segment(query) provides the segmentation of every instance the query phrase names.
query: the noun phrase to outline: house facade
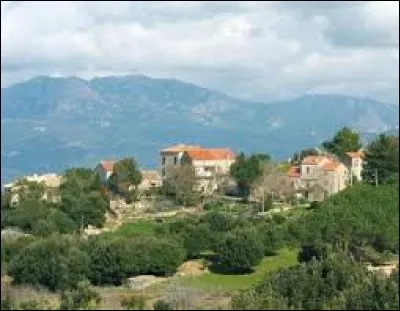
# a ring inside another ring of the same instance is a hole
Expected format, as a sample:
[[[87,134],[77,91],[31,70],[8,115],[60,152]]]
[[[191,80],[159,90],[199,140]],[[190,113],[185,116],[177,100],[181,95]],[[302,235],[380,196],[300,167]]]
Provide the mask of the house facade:
[[[107,183],[106,182],[112,174],[113,172],[113,168],[116,161],[110,160],[103,160],[96,166],[95,171],[99,174],[101,182],[103,183]]]
[[[358,181],[362,181],[362,176],[363,164],[364,154],[361,150],[356,152],[347,152],[343,162],[346,166],[349,171],[350,177],[350,178],[355,177]]]
[[[166,180],[166,172],[168,168],[168,167],[172,167],[181,165],[181,159],[185,151],[200,148],[200,146],[198,145],[191,145],[179,144],[174,146],[166,148],[160,151],[159,166],[159,173],[161,176],[162,180]]]
[[[44,192],[42,198],[44,200],[52,202],[57,202],[61,199],[59,189],[62,182],[62,176],[52,173],[50,173],[41,175],[35,174],[31,176],[26,176],[19,179],[14,182],[4,185],[4,189],[5,193],[11,194],[10,201],[12,205],[19,203],[19,190],[23,187],[27,187],[24,185],[19,185],[19,181],[24,180],[31,182],[35,182],[44,185]]]
[[[160,153],[160,174],[163,181],[167,180],[167,172],[169,167],[176,167],[184,164],[188,164],[193,166],[195,172],[196,182],[196,190],[203,192],[207,192],[216,190],[220,181],[225,177],[229,175],[229,170],[232,163],[234,163],[236,158],[234,153],[228,148],[204,148],[198,145],[188,145],[181,144],[164,149]]]
[[[299,166],[293,166],[289,168],[288,175],[292,181],[296,191],[303,194],[305,198],[309,199],[311,201],[320,201],[331,195],[339,192],[347,187],[349,179],[349,170],[345,165],[333,157],[322,155],[313,156],[306,156],[301,162]]]
[[[234,163],[236,158],[234,153],[229,148],[200,148],[198,149],[193,149],[185,151],[181,159],[182,164],[189,164],[193,166],[195,172],[196,182],[196,190],[205,193],[211,193],[219,188],[218,187],[223,178],[229,176],[230,166]]]

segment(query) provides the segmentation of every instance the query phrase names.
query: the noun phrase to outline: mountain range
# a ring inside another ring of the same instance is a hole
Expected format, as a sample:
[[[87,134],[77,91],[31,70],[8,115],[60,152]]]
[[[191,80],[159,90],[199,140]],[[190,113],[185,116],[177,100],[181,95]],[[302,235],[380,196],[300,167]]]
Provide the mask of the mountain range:
[[[58,172],[68,167],[79,166],[94,167],[99,160],[134,156],[143,168],[157,167],[158,151],[169,145],[180,143],[197,144],[212,147],[229,147],[236,151],[269,153],[276,159],[288,158],[294,151],[314,146],[331,137],[341,127],[348,126],[360,132],[365,139],[370,139],[380,132],[393,131],[398,133],[399,117],[399,106],[380,102],[371,99],[336,95],[305,95],[291,100],[270,102],[253,102],[230,97],[220,92],[173,79],[156,79],[140,75],[112,76],[96,78],[89,81],[75,77],[58,78],[43,76],[38,76],[27,81],[1,89],[1,177],[2,183],[20,175],[53,171]]]

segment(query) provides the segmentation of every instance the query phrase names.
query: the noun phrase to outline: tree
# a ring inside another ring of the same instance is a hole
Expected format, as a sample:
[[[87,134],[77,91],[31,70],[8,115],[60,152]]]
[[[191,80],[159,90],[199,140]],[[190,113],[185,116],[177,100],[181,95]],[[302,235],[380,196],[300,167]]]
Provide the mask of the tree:
[[[13,257],[9,265],[8,270],[9,275],[13,277],[15,283],[23,284],[42,285],[53,291],[60,289],[74,288],[78,282],[84,279],[87,273],[88,263],[88,256],[76,246],[76,242],[71,238],[67,238],[56,235],[46,239],[40,240],[29,245],[21,250],[17,256]]]
[[[392,183],[398,183],[399,169],[399,150],[398,137],[381,134],[378,138],[371,142],[366,149],[363,170],[362,172],[363,180],[369,183],[375,183],[375,178],[377,178],[379,184]],[[376,172],[378,176],[375,176]]]
[[[186,206],[192,205],[198,201],[200,195],[196,191],[196,178],[194,169],[192,165],[186,164],[185,165],[168,167],[166,171],[166,177],[165,190],[167,193],[174,194],[177,202]]]
[[[263,164],[270,162],[270,156],[266,154],[253,154],[248,157],[247,158],[242,151],[237,158],[235,163],[232,164],[230,168],[230,174],[235,180],[239,189],[239,192],[241,196],[246,198],[250,195],[251,189],[254,184],[258,178],[262,175],[263,169]]]
[[[318,155],[319,153],[317,149],[313,148],[308,148],[310,149],[305,149],[299,152],[295,152],[292,157],[291,160],[291,162],[292,164],[299,163],[306,157],[312,155]]]
[[[336,133],[331,141],[326,141],[322,143],[322,146],[329,152],[336,155],[341,159],[345,158],[346,152],[354,152],[359,150],[362,146],[360,139],[359,133],[356,132],[347,127],[344,127]]]
[[[97,227],[101,227],[105,221],[105,213],[108,206],[108,202],[102,197],[100,193],[96,192],[89,193],[80,193],[79,195],[75,195],[67,193],[63,193],[61,200],[60,209],[73,220],[77,228],[84,228],[89,225],[92,225]]]
[[[227,271],[237,273],[243,273],[250,272],[253,266],[261,262],[265,252],[264,246],[259,237],[254,230],[250,230],[242,229],[242,230],[227,234],[218,245],[216,250],[219,256],[222,265]]]
[[[131,158],[125,158],[115,163],[113,168],[113,172],[108,181],[109,189],[118,194],[122,194],[128,201],[132,201],[137,199],[137,191],[135,191],[142,180],[142,175],[134,158],[130,157]],[[131,185],[135,189],[130,190]]]

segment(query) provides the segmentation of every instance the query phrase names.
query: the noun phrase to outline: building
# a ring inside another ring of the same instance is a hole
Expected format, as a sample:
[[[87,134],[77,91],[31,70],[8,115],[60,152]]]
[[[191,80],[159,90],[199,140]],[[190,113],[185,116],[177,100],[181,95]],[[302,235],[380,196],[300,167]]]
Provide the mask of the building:
[[[357,181],[362,181],[362,174],[364,154],[361,150],[356,152],[347,152],[343,162],[349,170],[350,178],[356,177]]]
[[[160,175],[158,171],[156,170],[143,170],[141,171],[142,177],[142,181],[138,187],[139,191],[144,191],[149,190],[153,188],[158,188],[162,186],[162,180]]]
[[[232,163],[234,163],[236,158],[234,153],[229,148],[204,148],[198,145],[188,145],[180,144],[178,145],[164,149],[160,153],[160,169],[162,180],[165,181],[167,176],[168,167],[175,167],[184,164],[188,164],[194,167],[196,179],[196,189],[202,192],[213,191],[217,189],[220,181],[225,177],[229,175],[229,170]]]
[[[26,185],[20,185],[24,181],[31,182],[35,182],[44,185],[44,193],[42,199],[47,200],[53,202],[58,202],[60,199],[59,189],[62,181],[62,176],[52,173],[40,175],[35,174],[31,176],[27,176],[20,178],[14,182],[4,185],[4,189],[5,193],[11,193],[10,204],[17,204],[19,201],[19,195],[18,193],[21,188],[22,187],[26,188]]]
[[[342,163],[333,157],[332,156],[316,155],[304,157],[299,166],[294,166],[290,167],[287,174],[294,184],[296,191],[302,193],[305,197],[311,201],[319,201],[346,188],[348,184],[349,177],[348,168]]]
[[[174,146],[164,149],[160,151],[160,161],[159,165],[160,169],[160,173],[162,180],[165,180],[166,176],[166,171],[169,166],[174,166],[179,165],[181,164],[181,160],[183,153],[187,150],[195,149],[199,149],[201,147],[198,145],[191,145],[179,144]]]
[[[113,172],[113,168],[116,162],[117,161],[109,160],[103,160],[96,166],[95,171],[99,174],[101,182],[104,183],[107,181],[112,174]]]
[[[219,184],[223,178],[229,175],[230,166],[234,163],[236,158],[234,153],[229,148],[207,148],[209,149],[200,148],[198,149],[191,149],[184,152],[181,160],[182,164],[189,164],[194,167],[196,179],[196,188],[201,192],[211,192],[217,190]]]

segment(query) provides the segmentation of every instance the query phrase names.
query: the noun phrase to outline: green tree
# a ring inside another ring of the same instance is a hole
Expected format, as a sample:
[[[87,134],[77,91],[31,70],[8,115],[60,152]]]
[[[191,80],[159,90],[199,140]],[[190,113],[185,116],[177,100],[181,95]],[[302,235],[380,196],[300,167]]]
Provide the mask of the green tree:
[[[369,183],[375,183],[376,173],[377,173],[378,184],[393,183],[398,183],[399,171],[399,150],[398,137],[381,134],[380,136],[369,144],[366,149],[363,170],[362,172],[363,180]]]
[[[114,165],[113,172],[109,179],[108,184],[109,189],[117,194],[124,195],[128,201],[137,200],[137,191],[132,190],[128,190],[130,186],[133,186],[135,190],[142,180],[142,175],[134,158],[130,157],[131,158],[126,158],[119,161]],[[122,185],[126,185],[126,187],[121,187]]]
[[[14,281],[18,284],[24,284],[41,285],[46,287],[53,291],[60,289],[75,287],[78,282],[84,278],[88,271],[88,256],[76,246],[76,242],[71,238],[63,237],[56,235],[46,239],[40,240],[29,245],[21,250],[17,256],[13,257],[9,265],[8,270],[9,275],[13,277]]]
[[[270,156],[266,154],[253,154],[248,157],[247,158],[242,151],[237,158],[235,163],[232,164],[230,168],[230,174],[235,180],[238,186],[239,190],[241,196],[246,197],[250,195],[251,188],[258,178],[262,175],[263,171],[263,164],[270,162]]]
[[[186,164],[179,166],[172,166],[167,168],[166,175],[167,176],[165,185],[163,190],[168,194],[173,194],[176,199],[178,204],[182,204],[185,206],[189,206],[195,204],[199,199],[199,193],[195,191],[196,181],[195,172],[193,166],[188,164]]]
[[[338,156],[342,160],[345,156],[346,152],[354,152],[359,150],[362,146],[360,139],[359,133],[356,132],[347,127],[344,127],[338,131],[334,136],[332,140],[323,142],[322,145],[327,151]]]
[[[222,266],[228,271],[236,273],[243,273],[250,272],[253,266],[261,262],[265,251],[265,247],[260,238],[254,230],[242,230],[232,233],[228,233],[218,245],[216,250],[219,256]]]

